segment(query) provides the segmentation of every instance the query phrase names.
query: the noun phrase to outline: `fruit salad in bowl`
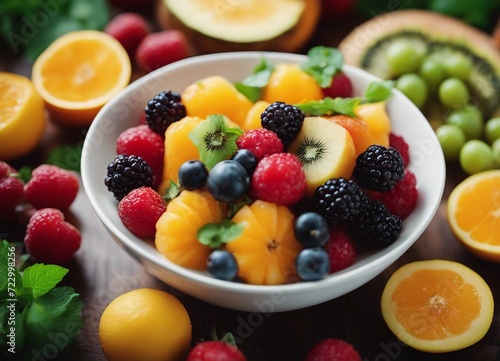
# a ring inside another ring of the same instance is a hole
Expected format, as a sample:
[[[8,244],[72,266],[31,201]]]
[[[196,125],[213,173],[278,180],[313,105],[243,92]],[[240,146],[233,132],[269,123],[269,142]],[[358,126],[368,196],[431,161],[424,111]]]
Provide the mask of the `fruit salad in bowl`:
[[[337,49],[316,47],[306,55],[269,52],[234,52],[193,57],[161,68],[135,81],[103,108],[92,123],[84,143],[81,166],[83,185],[97,214],[116,242],[152,274],[169,285],[189,295],[222,307],[251,312],[278,312],[304,308],[342,296],[374,278],[400,257],[419,237],[433,218],[442,197],[445,179],[445,163],[437,138],[424,116],[404,95],[385,82],[357,68],[343,64],[342,55]]]

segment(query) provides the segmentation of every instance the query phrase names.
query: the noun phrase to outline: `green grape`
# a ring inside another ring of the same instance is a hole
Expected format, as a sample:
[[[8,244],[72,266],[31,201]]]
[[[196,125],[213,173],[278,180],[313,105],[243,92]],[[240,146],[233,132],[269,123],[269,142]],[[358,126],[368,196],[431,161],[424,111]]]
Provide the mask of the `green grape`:
[[[480,138],[483,132],[484,127],[482,114],[478,108],[472,105],[468,105],[464,107],[464,108],[452,111],[446,118],[446,123],[454,125],[460,128],[463,132],[467,140]]]
[[[438,89],[440,84],[445,80],[446,76],[445,69],[443,65],[439,62],[433,59],[425,59],[421,65],[419,71],[419,73],[426,82],[428,86],[430,92],[435,93]]]
[[[425,104],[428,98],[428,92],[427,85],[423,79],[418,75],[414,73],[409,73],[403,75],[396,80],[395,87],[398,89],[410,99],[417,107],[421,109]]]
[[[416,71],[419,67],[421,62],[421,57],[417,50],[411,44],[407,42],[402,41],[400,42],[395,42],[388,47],[386,55],[387,57],[387,63],[394,76],[398,76],[399,75]]]
[[[465,136],[462,130],[458,127],[454,125],[448,124],[444,124],[436,129],[436,135],[441,146],[446,160],[453,161],[458,160],[461,148],[465,144],[466,140]]]
[[[481,172],[486,170],[493,169],[495,166],[493,150],[488,144],[480,140],[474,139],[466,142],[463,146],[460,152],[459,158],[461,167],[465,172],[469,174],[473,174]]]
[[[496,117],[487,121],[484,130],[486,139],[490,144],[494,142],[495,140],[500,139],[500,117]]]
[[[470,59],[464,55],[459,53],[456,53],[446,58],[443,64],[447,73],[450,77],[454,77],[466,81],[469,79],[472,68],[472,63]]]
[[[495,166],[498,168],[500,168],[500,138],[497,138],[492,144],[492,150],[494,158]]]
[[[459,108],[464,106],[468,103],[470,95],[467,87],[463,81],[457,78],[449,78],[444,80],[439,87],[439,99],[443,105],[449,108]]]

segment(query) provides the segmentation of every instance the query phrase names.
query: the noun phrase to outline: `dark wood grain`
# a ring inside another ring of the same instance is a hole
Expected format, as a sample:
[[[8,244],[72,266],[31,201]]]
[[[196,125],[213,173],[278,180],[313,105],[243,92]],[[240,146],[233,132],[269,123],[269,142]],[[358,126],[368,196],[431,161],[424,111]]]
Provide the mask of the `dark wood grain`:
[[[151,287],[167,290],[179,298],[188,310],[193,325],[193,343],[210,338],[213,330],[220,336],[227,332],[231,332],[242,341],[239,346],[250,361],[300,361],[314,344],[325,338],[336,337],[345,339],[352,343],[366,361],[401,360],[409,361],[432,360],[480,360],[487,361],[500,360],[500,320],[499,311],[495,311],[494,321],[487,335],[476,344],[464,350],[445,354],[429,354],[416,351],[400,343],[386,326],[380,311],[380,298],[384,285],[395,269],[411,261],[430,259],[446,259],[461,262],[478,272],[490,284],[495,299],[500,300],[499,266],[480,260],[469,253],[461,246],[451,231],[446,219],[446,201],[450,191],[466,176],[456,165],[448,168],[445,194],[436,215],[428,227],[411,249],[379,276],[360,288],[342,297],[320,305],[296,311],[266,315],[228,310],[208,304],[183,294],[152,277],[114,242],[95,214],[82,187],[66,218],[80,229],[83,239],[82,245],[75,258],[69,266],[70,272],[63,282],[73,287],[80,293],[85,304],[83,313],[84,327],[70,347],[59,353],[56,360],[87,361],[105,361],[99,345],[98,326],[101,313],[109,302],[124,292],[143,287]],[[30,165],[34,166],[42,162],[48,151],[55,145],[76,144],[84,140],[85,130],[68,131],[50,125],[40,146],[30,155],[14,162],[14,166]],[[359,19],[346,19],[342,22],[322,23],[306,49],[316,44],[336,46],[341,38],[349,32]],[[17,72],[29,76],[31,63],[21,57],[15,56],[4,57],[0,61],[0,70]],[[0,233],[13,241],[23,240],[23,225],[14,226],[1,224]]]

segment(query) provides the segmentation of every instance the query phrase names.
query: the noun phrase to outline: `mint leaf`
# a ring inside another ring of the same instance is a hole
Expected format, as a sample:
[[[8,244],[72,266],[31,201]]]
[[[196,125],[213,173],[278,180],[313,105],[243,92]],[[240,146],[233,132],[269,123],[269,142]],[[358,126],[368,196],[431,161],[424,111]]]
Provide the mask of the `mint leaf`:
[[[240,236],[243,230],[243,226],[241,224],[233,222],[228,220],[225,220],[219,223],[209,223],[201,227],[197,232],[197,237],[199,242],[203,244],[208,246],[213,249],[218,249],[224,244],[229,242],[235,239]]]
[[[255,102],[259,100],[261,96],[261,88],[258,87],[248,86],[242,83],[235,83],[234,85],[236,89],[248,99],[253,102]]]
[[[260,99],[261,93],[261,89],[265,87],[268,83],[273,71],[274,71],[274,67],[264,56],[261,60],[253,70],[251,75],[245,78],[242,82],[238,82],[234,84],[237,90],[244,95],[250,100],[254,102]]]
[[[37,263],[25,269],[23,273],[23,286],[27,288],[31,288],[32,290],[33,297],[36,298],[43,295],[56,286],[68,272],[68,269],[55,265],[45,265],[41,263]]]
[[[81,143],[75,144],[70,144],[57,146],[51,149],[50,153],[48,155],[45,163],[55,165],[61,168],[72,171],[79,172],[80,170],[81,156],[83,143],[79,142]]]
[[[308,53],[308,59],[300,65],[301,69],[313,77],[321,88],[326,88],[330,86],[334,75],[341,70],[344,62],[342,53],[338,49],[329,47],[317,46],[310,49]]]
[[[354,110],[361,102],[361,98],[344,98],[336,97],[338,98],[325,97],[324,99],[295,104],[295,106],[302,110],[306,115],[315,116],[341,114],[349,116],[355,116]]]
[[[382,81],[383,82],[376,81],[370,83],[365,91],[365,94],[363,99],[363,103],[371,103],[378,102],[386,100],[392,96],[392,91],[394,83],[392,80]]]

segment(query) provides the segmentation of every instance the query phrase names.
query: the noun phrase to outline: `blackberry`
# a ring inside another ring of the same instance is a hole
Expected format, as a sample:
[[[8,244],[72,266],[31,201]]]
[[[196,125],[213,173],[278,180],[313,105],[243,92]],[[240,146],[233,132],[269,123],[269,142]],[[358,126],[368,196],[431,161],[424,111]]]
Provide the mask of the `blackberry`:
[[[396,183],[403,179],[404,175],[404,162],[400,153],[395,149],[391,147],[387,148],[380,145],[371,145],[357,157],[355,167],[353,173],[353,177],[357,182],[361,188],[383,192],[387,191],[393,188]]]
[[[116,156],[113,162],[109,163],[107,170],[107,174],[104,182],[110,192],[112,192],[115,198],[119,201],[128,194],[132,190],[144,186],[152,187],[154,178],[152,168],[139,156],[121,154]]]
[[[340,177],[331,179],[327,181],[316,189],[313,195],[313,203],[316,210],[331,224],[339,224],[347,222],[359,212],[362,206],[365,195],[356,183],[352,180]]]
[[[297,107],[279,101],[271,104],[261,113],[261,123],[262,127],[270,130],[276,133],[285,147],[293,140],[294,140],[301,129],[305,116],[305,114]]]
[[[170,124],[183,118],[186,116],[186,109],[181,100],[181,96],[178,92],[172,91],[162,91],[151,99],[149,100],[145,109],[145,120],[149,127],[155,132],[163,136],[167,128]]]
[[[360,212],[347,223],[347,230],[357,242],[367,246],[381,248],[387,247],[397,239],[402,228],[402,221],[398,216],[392,215],[383,203],[379,201],[371,200],[364,204]]]

